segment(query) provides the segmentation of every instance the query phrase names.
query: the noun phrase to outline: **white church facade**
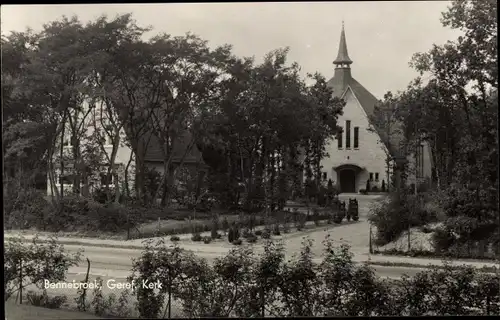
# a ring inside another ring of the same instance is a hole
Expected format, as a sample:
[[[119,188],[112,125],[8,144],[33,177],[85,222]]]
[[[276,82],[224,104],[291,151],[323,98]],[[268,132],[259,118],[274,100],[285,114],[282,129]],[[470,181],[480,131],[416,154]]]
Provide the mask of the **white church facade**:
[[[387,188],[393,172],[395,152],[392,148],[392,154],[381,140],[379,134],[371,128],[369,118],[373,113],[379,100],[352,77],[350,65],[354,62],[349,58],[344,27],[342,27],[338,56],[333,62],[335,66],[334,75],[327,83],[333,90],[334,95],[344,100],[346,104],[343,110],[343,114],[338,118],[338,124],[344,130],[334,138],[329,140],[326,149],[328,156],[322,159],[323,178],[330,179],[341,193],[356,193],[366,188],[368,179],[371,190],[381,190]],[[431,161],[430,150],[424,142],[417,150],[417,154],[406,156],[410,167],[414,168],[407,177],[407,183],[418,183],[431,177]]]

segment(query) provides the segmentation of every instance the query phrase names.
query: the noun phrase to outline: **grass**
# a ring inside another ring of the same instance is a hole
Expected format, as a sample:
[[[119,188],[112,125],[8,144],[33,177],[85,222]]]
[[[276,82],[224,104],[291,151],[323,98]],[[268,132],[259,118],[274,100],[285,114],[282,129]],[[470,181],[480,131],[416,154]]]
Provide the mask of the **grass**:
[[[160,236],[167,236],[181,234],[188,234],[192,232],[193,228],[199,232],[205,232],[210,231],[212,227],[212,223],[211,219],[204,220],[198,219],[190,221],[169,220],[162,220],[148,223],[140,226],[131,232],[130,239],[135,239],[148,238]],[[236,215],[223,215],[219,221],[219,225],[225,217],[229,223],[238,221],[239,217]]]

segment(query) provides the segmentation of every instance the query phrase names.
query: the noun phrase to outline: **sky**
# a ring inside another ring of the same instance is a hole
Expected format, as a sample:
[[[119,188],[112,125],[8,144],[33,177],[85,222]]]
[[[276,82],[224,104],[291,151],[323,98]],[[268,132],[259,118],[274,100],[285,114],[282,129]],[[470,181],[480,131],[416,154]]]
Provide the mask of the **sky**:
[[[40,31],[44,23],[60,19],[63,15],[70,16],[76,15],[84,22],[95,19],[105,13],[110,19],[119,14],[131,13],[139,25],[154,27],[153,33],[167,33],[175,36],[191,32],[209,41],[209,45],[213,47],[224,44],[233,44],[233,52],[239,56],[254,56],[260,62],[265,54],[277,48],[290,47],[289,62],[297,62],[301,67],[302,74],[320,72],[328,79],[333,76],[334,68],[332,62],[337,55],[341,29],[344,20],[349,57],[355,62],[351,65],[353,77],[379,99],[388,91],[396,92],[405,89],[409,82],[419,74],[407,65],[415,52],[427,52],[435,44],[440,45],[449,40],[455,40],[462,32],[441,26],[441,14],[450,5],[451,1],[354,1],[350,2],[331,2],[207,3],[127,4],[20,5],[1,5],[1,24],[2,34],[7,34],[11,31],[23,31],[28,27]]]

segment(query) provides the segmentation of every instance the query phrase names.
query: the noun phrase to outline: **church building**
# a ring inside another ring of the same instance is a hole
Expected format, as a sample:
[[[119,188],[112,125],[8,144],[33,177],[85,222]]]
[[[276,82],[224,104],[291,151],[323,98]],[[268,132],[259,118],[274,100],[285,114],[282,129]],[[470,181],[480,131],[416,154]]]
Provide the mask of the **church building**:
[[[344,130],[328,142],[326,149],[328,156],[322,159],[323,176],[325,180],[331,179],[341,193],[356,193],[366,188],[368,183],[372,191],[387,189],[394,164],[394,160],[398,152],[392,145],[391,150],[382,142],[379,134],[371,128],[369,118],[373,113],[379,100],[352,76],[351,67],[353,63],[348,54],[344,25],[342,27],[339,48],[337,58],[332,62],[335,66],[334,75],[327,83],[333,90],[333,94],[346,102],[343,113],[338,119],[338,124]],[[412,155],[407,159],[415,168],[409,176],[407,182],[412,183],[420,181],[431,176],[430,149],[423,146],[418,151],[417,156]]]

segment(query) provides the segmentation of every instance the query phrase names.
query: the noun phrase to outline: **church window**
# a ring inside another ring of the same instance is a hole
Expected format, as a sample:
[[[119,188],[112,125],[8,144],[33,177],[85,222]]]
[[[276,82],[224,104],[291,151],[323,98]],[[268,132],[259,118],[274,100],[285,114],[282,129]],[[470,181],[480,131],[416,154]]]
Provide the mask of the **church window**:
[[[354,147],[355,149],[359,148],[359,127],[354,127]]]
[[[323,176],[323,180],[326,180],[327,178],[327,172],[323,172],[322,174]]]
[[[379,174],[377,171],[375,174],[375,180],[378,181],[379,179]]]
[[[373,174],[371,171],[369,175],[370,176],[369,180],[372,181],[373,181]]]
[[[341,131],[337,133],[338,147],[338,149],[342,149],[343,145],[342,139],[343,141],[343,135],[342,131]]]
[[[351,147],[351,143],[350,138],[351,140],[350,132],[351,126],[351,122],[350,120],[346,120],[346,149],[350,149]]]

